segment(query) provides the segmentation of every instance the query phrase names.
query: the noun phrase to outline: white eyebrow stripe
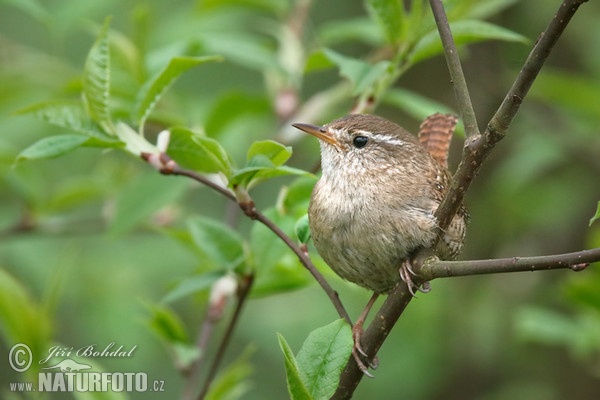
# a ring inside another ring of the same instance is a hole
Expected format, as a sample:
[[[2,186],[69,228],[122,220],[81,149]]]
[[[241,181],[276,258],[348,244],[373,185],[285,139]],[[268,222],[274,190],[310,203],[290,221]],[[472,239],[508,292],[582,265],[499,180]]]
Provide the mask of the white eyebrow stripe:
[[[371,137],[377,141],[378,141],[389,144],[395,145],[402,146],[406,145],[406,142],[400,139],[393,138],[388,135],[375,134],[371,134]]]

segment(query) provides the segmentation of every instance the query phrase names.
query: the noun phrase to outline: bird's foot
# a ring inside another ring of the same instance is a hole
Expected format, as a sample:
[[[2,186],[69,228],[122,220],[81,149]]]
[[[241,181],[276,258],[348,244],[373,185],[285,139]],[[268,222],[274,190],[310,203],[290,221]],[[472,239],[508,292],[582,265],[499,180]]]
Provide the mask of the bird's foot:
[[[359,368],[363,374],[371,378],[375,377],[368,370],[368,368],[376,369],[378,366],[378,360],[376,356],[373,359],[367,366],[363,361],[363,357],[368,358],[367,354],[362,348],[360,339],[363,333],[363,328],[362,323],[357,322],[352,328],[352,334],[354,343],[352,351],[353,358],[354,358]]]
[[[412,296],[416,296],[415,289],[423,293],[428,293],[431,289],[429,282],[424,282],[421,286],[417,286],[413,281],[412,277],[418,275],[413,271],[411,263],[409,260],[404,260],[399,268],[399,272],[401,280],[406,283],[408,289]]]

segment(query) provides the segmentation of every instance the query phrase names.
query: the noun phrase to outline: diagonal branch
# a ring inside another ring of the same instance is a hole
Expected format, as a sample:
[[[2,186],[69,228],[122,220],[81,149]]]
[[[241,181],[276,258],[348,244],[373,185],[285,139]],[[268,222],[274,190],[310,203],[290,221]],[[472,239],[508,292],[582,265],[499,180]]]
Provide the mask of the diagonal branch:
[[[443,45],[445,57],[457,100],[460,112],[464,125],[467,137],[479,135],[479,129],[477,123],[476,116],[472,104],[465,77],[462,68],[457,48],[454,42],[447,17],[441,0],[430,0],[430,4]]]
[[[487,157],[496,143],[504,137],[524,98],[552,49],[578,8],[585,0],[564,0],[555,16],[534,46],[522,69],[498,110],[492,118],[484,133],[470,136],[466,141],[462,159],[448,192],[435,214],[441,229],[446,229],[461,205],[465,194],[481,165]],[[372,357],[376,354],[400,316],[412,298],[404,283],[400,282],[390,294],[362,336],[363,349]],[[468,98],[468,92],[461,68],[456,67],[459,62],[456,48],[449,30],[440,0],[431,0],[432,9],[436,19],[458,99],[461,104],[461,111],[463,118],[470,113],[468,105],[462,103]],[[349,399],[364,376],[351,356],[341,376],[338,387],[332,399]],[[473,124],[475,120],[473,115],[473,121],[465,121],[465,125]]]
[[[254,207],[254,203],[247,192],[241,190],[234,194],[226,188],[210,180],[204,176],[194,171],[182,168],[173,160],[164,153],[160,153],[158,163],[149,162],[158,169],[160,173],[167,175],[172,175],[185,176],[211,188],[228,199],[237,203],[245,214],[250,218],[258,221],[267,227],[283,241],[296,255],[301,263],[311,274],[326,293],[340,317],[345,319],[350,324],[352,324],[351,320],[340,299],[338,294],[329,284],[320,272],[311,261],[307,253],[299,246],[271,220]],[[154,156],[143,152],[142,158],[147,161]],[[236,195],[238,192],[242,194],[240,198]]]
[[[446,229],[462,203],[465,194],[482,164],[498,141],[504,137],[520,106],[554,46],[580,5],[588,0],[564,0],[554,17],[550,22],[546,29],[539,37],[512,86],[498,109],[489,122],[483,134],[470,137],[466,141],[461,162],[453,178],[452,184],[446,197],[435,213],[441,230]],[[442,36],[442,41],[445,49],[451,45]],[[452,58],[457,57],[456,52],[448,52]],[[465,91],[466,87],[456,92]],[[456,86],[459,81],[453,82]],[[434,2],[438,0],[430,0]]]

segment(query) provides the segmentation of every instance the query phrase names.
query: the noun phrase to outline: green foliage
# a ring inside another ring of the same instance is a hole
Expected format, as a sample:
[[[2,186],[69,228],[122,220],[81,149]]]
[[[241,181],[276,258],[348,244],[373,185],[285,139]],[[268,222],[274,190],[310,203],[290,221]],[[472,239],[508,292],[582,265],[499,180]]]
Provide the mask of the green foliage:
[[[306,171],[283,165],[292,155],[292,151],[291,147],[285,146],[271,140],[266,140],[253,143],[247,152],[246,163],[244,167],[234,172],[229,182],[230,187],[238,187],[250,188],[265,180],[279,176],[286,175],[307,175]]]
[[[239,357],[230,364],[218,375],[206,396],[206,400],[232,400],[244,398],[247,392],[249,392],[252,386],[248,379],[254,371],[253,367],[250,363],[250,357],[255,351],[254,346],[246,348]]]
[[[239,350],[254,341],[260,351],[251,361],[248,352],[221,368],[207,398],[248,398],[285,397],[285,385],[273,378],[277,355],[270,351],[272,331],[282,331],[291,343],[301,343],[314,319],[332,320],[336,315],[297,258],[277,235],[259,222],[248,221],[233,204],[183,177],[164,177],[140,161],[140,153],[157,154],[156,132],[170,131],[167,153],[177,164],[241,194],[251,190],[255,205],[295,243],[305,244],[318,268],[333,276],[311,246],[306,211],[316,177],[310,174],[318,158],[315,141],[291,135],[289,122],[322,123],[347,113],[353,104],[389,117],[414,131],[423,118],[435,112],[456,113],[434,21],[426,1],[370,0],[360,3],[263,0],[215,0],[196,2],[9,1],[0,4],[0,43],[2,50],[0,111],[15,118],[1,118],[0,185],[0,258],[4,262],[0,275],[0,331],[7,348],[21,340],[46,353],[54,333],[69,346],[93,340],[141,343],[131,366],[167,381],[169,398],[180,397],[178,370],[185,370],[201,354],[195,343],[209,290],[224,274],[255,274],[252,291],[230,348]],[[596,149],[599,52],[580,43],[596,33],[598,5],[585,4],[591,12],[580,14],[557,46],[559,66],[543,69],[499,154],[482,172],[467,201],[473,217],[464,258],[487,258],[502,254],[541,254],[600,245],[600,207],[584,229],[598,200]],[[530,342],[566,349],[589,367],[598,353],[599,277],[596,264],[562,282],[543,276],[478,280],[470,290],[453,290],[470,282],[444,282],[399,329],[400,340],[389,338],[376,383],[357,393],[357,398],[425,398],[454,393],[467,382],[497,376],[498,392],[473,395],[500,399],[514,376],[529,377],[531,369],[550,377],[546,361],[557,354]],[[509,0],[444,0],[480,118],[491,115],[520,67],[530,43],[555,11],[553,4]],[[349,351],[349,328],[340,320],[312,333],[296,357],[280,335],[291,398],[329,398]],[[350,310],[362,308],[365,293],[337,279],[332,283]],[[559,374],[593,382],[588,371],[560,356]],[[65,256],[78,266],[65,275],[61,290],[55,290],[52,265],[66,265]],[[559,379],[534,383],[558,399],[570,390]],[[149,307],[148,325],[164,345],[160,347],[139,322],[139,298]],[[226,312],[212,339],[216,342],[231,317]],[[502,42],[469,52],[468,45],[492,40]],[[552,310],[562,301],[572,303],[559,314]],[[54,297],[36,298],[50,286]],[[449,330],[459,339],[446,346]],[[463,310],[448,320],[449,308]],[[411,381],[398,383],[398,375],[411,376]],[[448,382],[446,364],[456,373]],[[455,348],[472,349],[458,357]],[[175,365],[165,364],[165,350]]]
[[[103,128],[105,132],[112,132],[113,130],[109,107],[110,83],[110,66],[109,43],[108,37],[111,17],[107,17],[99,34],[87,57],[84,68],[83,85],[83,99],[89,116]]]
[[[232,270],[241,266],[245,259],[244,254],[244,246],[242,237],[235,231],[220,221],[210,218],[198,216],[188,218],[187,225],[196,246],[205,256],[202,261],[206,264],[207,269],[224,268],[228,270]]]
[[[169,64],[152,79],[146,82],[138,94],[138,99],[136,107],[134,111],[134,117],[140,127],[140,132],[143,132],[143,127],[146,120],[154,108],[156,104],[165,92],[180,75],[191,68],[203,63],[215,61],[222,61],[222,57],[218,56],[206,56],[202,57],[175,57],[170,60]]]
[[[172,158],[176,160],[180,166],[201,172],[210,173],[222,172],[227,179],[231,176],[233,167],[230,157],[223,148],[218,141],[195,132],[189,129],[181,127],[175,127],[170,130],[171,137],[167,152]]]
[[[589,223],[590,227],[596,220],[600,219],[600,202],[598,202],[597,208],[594,216],[590,219]]]
[[[292,399],[329,399],[336,390],[341,372],[351,353],[353,346],[352,332],[345,320],[341,319],[311,332],[295,358],[283,336],[278,335],[280,346],[284,354],[288,390]]]

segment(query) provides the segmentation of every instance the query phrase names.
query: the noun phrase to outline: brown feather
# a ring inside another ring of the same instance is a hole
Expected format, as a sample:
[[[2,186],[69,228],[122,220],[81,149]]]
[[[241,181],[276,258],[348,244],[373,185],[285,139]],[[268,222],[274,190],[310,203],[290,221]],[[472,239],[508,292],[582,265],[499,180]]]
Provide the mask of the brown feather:
[[[450,144],[458,118],[454,115],[436,113],[426,118],[420,126],[418,137],[420,143],[425,147],[432,157],[442,165],[447,168],[448,164],[448,156]]]

